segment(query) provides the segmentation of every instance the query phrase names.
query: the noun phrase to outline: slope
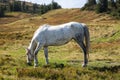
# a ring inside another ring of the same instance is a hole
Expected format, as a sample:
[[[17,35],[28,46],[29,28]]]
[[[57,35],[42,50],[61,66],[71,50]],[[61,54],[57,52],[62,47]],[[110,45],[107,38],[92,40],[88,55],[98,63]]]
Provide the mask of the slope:
[[[114,24],[116,24],[120,22],[116,20],[115,20],[108,15],[104,14],[96,14],[95,12],[89,11],[82,11],[79,9],[59,9],[57,10],[49,11],[49,12],[45,14],[40,16],[36,15],[27,14],[23,13],[12,13],[8,14],[8,17],[4,18],[0,18],[0,25],[1,23],[0,28],[1,28],[0,32],[0,35],[1,39],[23,39],[28,38],[29,40],[32,36],[33,33],[40,25],[45,24],[56,25],[72,21],[83,22],[87,24],[88,24],[89,27],[93,27],[91,28],[90,29],[92,35],[90,36],[93,37],[92,40],[96,37],[100,37],[99,38],[110,33],[112,34],[112,32],[116,32],[117,30],[110,29],[113,28]],[[107,32],[106,33],[105,27],[106,29],[108,25],[108,30],[111,30]],[[99,31],[99,33],[96,33],[96,29],[100,30]],[[101,30],[105,30],[104,32]],[[32,34],[30,34],[31,32]],[[1,42],[2,44],[2,41]]]
[[[60,78],[61,76],[66,79],[68,79],[72,78],[76,80],[77,79],[83,79],[90,80],[94,78],[95,79],[100,79],[100,80],[104,79],[109,80],[109,79],[114,80],[114,79],[119,80],[120,65],[120,57],[119,59],[120,53],[120,45],[119,47],[120,41],[120,21],[116,20],[108,15],[104,14],[97,14],[91,11],[82,11],[79,9],[59,9],[57,10],[49,11],[49,12],[43,15],[36,15],[21,13],[10,13],[9,16],[12,15],[13,17],[0,18],[0,70],[0,79],[12,79],[12,80],[16,79],[16,76],[20,78],[20,79],[29,80],[35,79],[36,80],[43,78],[44,79],[50,78],[50,79],[59,77]],[[91,46],[89,64],[87,70],[86,68],[84,69],[80,67],[81,64],[83,60],[83,56],[82,52],[79,47],[73,40],[69,43],[65,45],[57,47],[49,47],[49,53],[50,65],[46,66],[47,65],[43,66],[44,64],[44,57],[43,50],[40,50],[40,51],[38,55],[39,59],[39,65],[40,67],[36,69],[32,69],[34,68],[27,65],[26,64],[26,58],[22,56],[26,54],[24,49],[28,46],[34,32],[40,25],[47,24],[56,25],[68,22],[71,21],[83,22],[87,24],[89,28],[91,37]],[[63,68],[61,70],[61,64]],[[66,73],[62,75],[61,74],[61,73]],[[43,76],[40,75],[42,74]]]

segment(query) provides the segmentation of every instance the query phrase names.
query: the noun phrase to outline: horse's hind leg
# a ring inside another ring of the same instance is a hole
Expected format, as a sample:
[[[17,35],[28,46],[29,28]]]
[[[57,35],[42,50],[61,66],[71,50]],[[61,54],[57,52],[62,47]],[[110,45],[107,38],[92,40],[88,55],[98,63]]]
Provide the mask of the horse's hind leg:
[[[82,49],[84,53],[84,62],[82,66],[85,67],[86,67],[88,62],[86,50],[85,43],[84,45],[83,38],[82,39],[81,35],[77,35],[75,40],[79,45]]]
[[[48,55],[48,47],[44,47],[44,53],[46,61],[46,64],[49,64]]]
[[[83,42],[81,42],[79,43],[84,53],[84,62],[82,66],[85,67],[87,66],[88,61],[86,52],[86,48]]]

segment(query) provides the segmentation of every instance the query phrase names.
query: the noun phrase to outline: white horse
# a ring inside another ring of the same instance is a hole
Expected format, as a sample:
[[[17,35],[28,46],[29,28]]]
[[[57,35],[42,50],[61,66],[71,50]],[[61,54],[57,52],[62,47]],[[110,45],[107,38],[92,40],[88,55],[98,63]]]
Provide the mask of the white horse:
[[[46,64],[49,64],[48,57],[48,46],[56,46],[65,44],[71,40],[72,39],[73,39],[79,44],[82,49],[84,53],[84,61],[83,66],[84,68],[87,64],[88,62],[88,58],[87,54],[88,56],[89,46],[90,42],[89,31],[86,25],[82,23],[74,22],[68,22],[70,23],[66,23],[61,25],[54,26],[46,25],[46,24],[42,26],[39,27],[34,34],[34,35],[29,46],[27,50],[27,62],[30,66],[32,60],[34,60],[34,67],[37,67],[38,66],[38,62],[37,55],[38,51],[43,47],[44,47],[44,53],[46,60]],[[85,39],[85,44],[84,41],[84,37]]]

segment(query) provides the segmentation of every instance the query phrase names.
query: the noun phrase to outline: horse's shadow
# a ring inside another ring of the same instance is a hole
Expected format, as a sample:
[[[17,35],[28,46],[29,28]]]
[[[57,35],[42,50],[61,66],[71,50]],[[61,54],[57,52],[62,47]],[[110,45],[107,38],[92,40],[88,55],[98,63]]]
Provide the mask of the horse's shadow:
[[[44,68],[58,68],[62,69],[66,67],[63,63],[51,63],[49,64],[41,66]]]
[[[78,64],[82,63],[84,61],[78,60],[67,60],[65,64],[63,63],[51,63],[47,65],[44,65],[41,67],[46,68],[58,68],[62,69],[68,67],[70,67],[72,65],[76,65],[80,66]]]

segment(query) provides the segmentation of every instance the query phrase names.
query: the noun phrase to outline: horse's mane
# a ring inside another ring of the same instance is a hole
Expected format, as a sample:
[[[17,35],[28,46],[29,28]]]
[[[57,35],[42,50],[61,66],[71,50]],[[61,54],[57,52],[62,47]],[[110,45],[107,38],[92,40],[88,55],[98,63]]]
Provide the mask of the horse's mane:
[[[40,27],[49,27],[51,25],[47,24],[44,24]]]
[[[38,27],[40,28],[37,29],[42,29],[43,28],[51,26],[49,24],[45,24]]]

